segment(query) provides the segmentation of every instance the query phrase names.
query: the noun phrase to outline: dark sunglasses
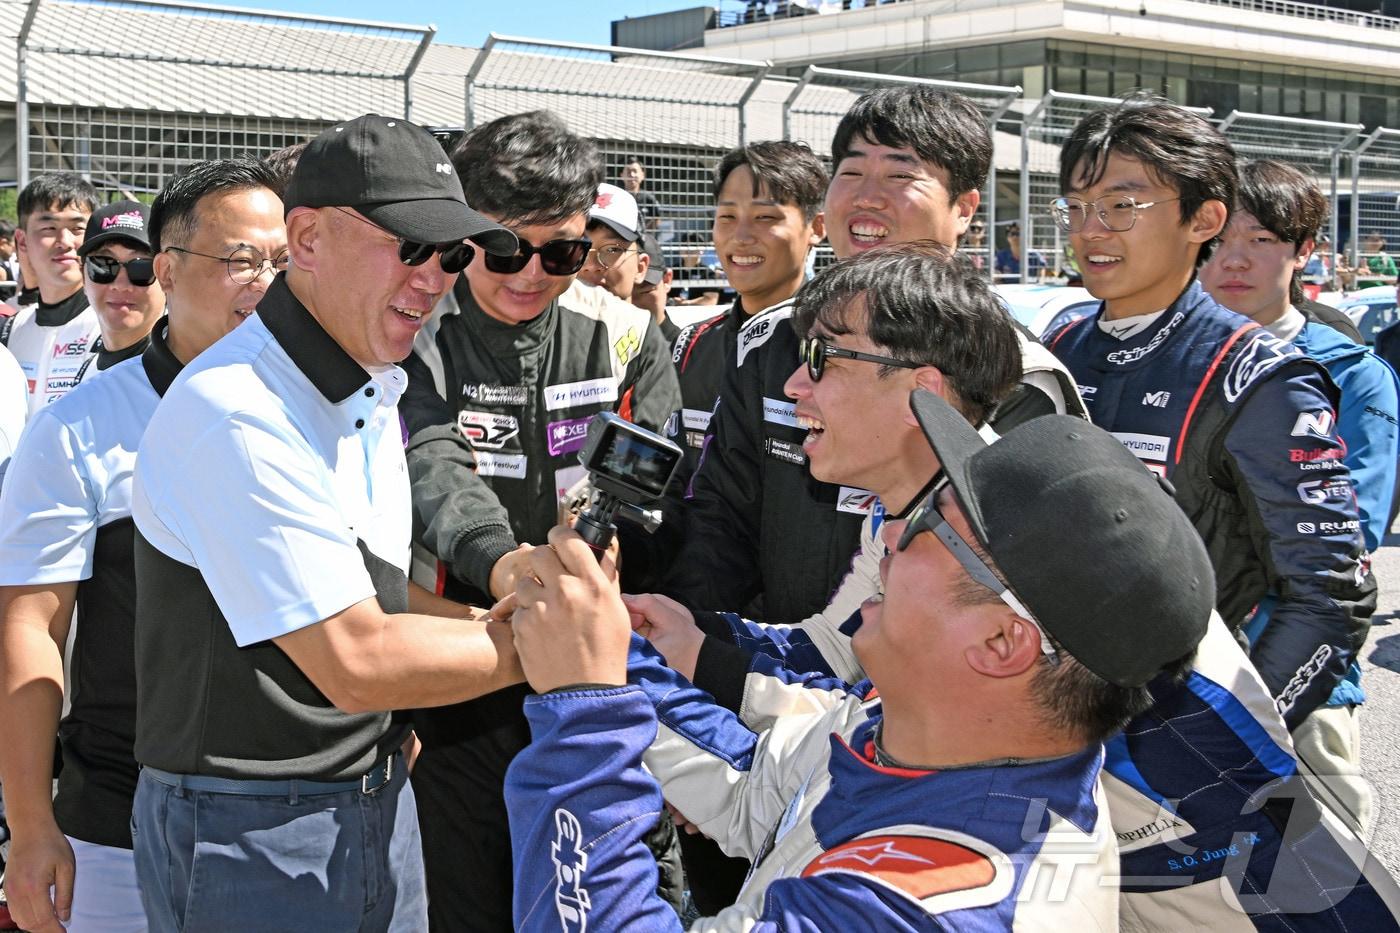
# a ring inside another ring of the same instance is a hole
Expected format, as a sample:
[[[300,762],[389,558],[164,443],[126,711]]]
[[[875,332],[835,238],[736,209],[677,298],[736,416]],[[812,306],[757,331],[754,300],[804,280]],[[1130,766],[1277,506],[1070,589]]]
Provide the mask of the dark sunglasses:
[[[514,274],[524,269],[534,255],[540,255],[541,267],[546,274],[557,276],[567,276],[576,274],[587,260],[592,244],[589,238],[584,237],[577,239],[553,239],[537,247],[521,238],[516,254],[501,256],[485,253],[483,259],[488,271],[499,274]]]
[[[436,253],[440,255],[440,261],[443,271],[448,274],[460,273],[470,264],[475,254],[473,247],[465,242],[453,242],[433,244],[414,241],[399,237],[391,232],[356,214],[337,207],[335,209],[364,223],[394,238],[398,244],[398,258],[403,265],[413,267],[419,266],[425,263]]]
[[[928,532],[934,534],[976,583],[988,589],[1019,616],[1035,626],[1040,635],[1041,651],[1051,665],[1058,665],[1060,659],[1057,650],[1050,641],[1042,626],[1019,599],[947,521],[937,507],[937,497],[946,484],[946,480],[939,483],[912,512],[896,546],[896,552],[903,552],[918,534]]]
[[[84,266],[87,277],[95,284],[110,284],[116,280],[120,269],[124,268],[131,285],[138,287],[149,287],[155,280],[155,276],[152,258],[137,258],[122,262],[113,257],[98,255],[91,255],[84,258]]]
[[[824,371],[825,362],[828,357],[851,359],[910,369],[920,368],[923,364],[855,351],[834,346],[826,342],[824,338],[819,336],[811,336],[799,340],[799,361],[805,362],[810,379],[814,382],[820,381]]]

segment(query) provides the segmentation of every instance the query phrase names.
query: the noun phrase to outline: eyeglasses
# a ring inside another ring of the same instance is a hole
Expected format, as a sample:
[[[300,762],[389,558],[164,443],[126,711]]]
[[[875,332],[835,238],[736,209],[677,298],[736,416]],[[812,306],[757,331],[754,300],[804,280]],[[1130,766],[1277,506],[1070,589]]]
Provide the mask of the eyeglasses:
[[[524,269],[534,255],[539,254],[543,271],[549,275],[560,276],[574,275],[582,268],[589,255],[592,243],[588,237],[576,239],[553,239],[538,247],[521,238],[516,254],[508,256],[498,256],[488,253],[484,254],[484,262],[488,271],[499,274],[514,274]]]
[[[816,383],[822,378],[826,359],[831,357],[858,360],[902,368],[914,369],[920,368],[923,364],[855,351],[830,345],[822,336],[812,336],[801,339],[799,343],[799,361],[804,362],[811,380]]]
[[[267,258],[257,251],[249,248],[238,248],[225,257],[202,253],[176,246],[168,246],[164,250],[183,253],[223,263],[230,280],[239,286],[251,284],[267,272],[275,274],[285,271],[289,263],[288,253],[284,250],[274,258]]]
[[[475,254],[473,247],[464,241],[457,241],[433,244],[415,241],[400,237],[359,215],[335,206],[334,209],[363,223],[394,239],[398,245],[398,257],[401,264],[411,267],[423,265],[436,253],[440,255],[440,261],[443,271],[448,274],[455,274],[460,272],[470,264]]]
[[[637,250],[637,245],[634,243],[628,246],[622,246],[613,244],[589,250],[589,255],[602,269],[609,269],[626,254]]]
[[[903,552],[918,534],[926,531],[934,534],[944,545],[973,580],[991,591],[1016,614],[1035,626],[1040,636],[1040,650],[1051,666],[1058,666],[1060,659],[1057,650],[1050,641],[1044,629],[1019,599],[948,522],[937,508],[937,498],[947,480],[936,487],[916,508],[910,517],[896,547],[899,552]]]
[[[1068,233],[1079,233],[1088,222],[1090,208],[1094,210],[1106,230],[1113,232],[1124,232],[1133,228],[1139,210],[1145,210],[1161,204],[1180,200],[1179,197],[1163,198],[1148,202],[1137,202],[1134,197],[1123,195],[1106,195],[1091,202],[1072,197],[1054,198],[1050,203],[1051,212],[1057,227]]]
[[[89,280],[96,284],[106,285],[116,281],[120,269],[125,269],[130,284],[137,287],[149,287],[155,280],[155,276],[152,257],[135,258],[122,262],[111,256],[99,255],[90,255],[84,258],[84,269]]]

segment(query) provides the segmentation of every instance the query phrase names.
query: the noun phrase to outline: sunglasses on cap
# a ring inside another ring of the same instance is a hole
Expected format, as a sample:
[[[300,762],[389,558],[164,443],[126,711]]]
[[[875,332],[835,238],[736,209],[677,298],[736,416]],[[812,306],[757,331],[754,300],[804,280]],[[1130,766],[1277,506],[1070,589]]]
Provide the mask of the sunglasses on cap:
[[[577,239],[554,239],[537,246],[521,238],[516,254],[506,256],[500,256],[489,253],[484,254],[484,262],[488,271],[499,274],[514,274],[524,269],[534,255],[540,255],[541,267],[546,274],[557,276],[568,276],[576,274],[587,261],[592,245],[590,238],[584,237]]]
[[[808,374],[812,382],[818,382],[822,378],[826,359],[830,357],[850,359],[903,368],[915,369],[920,368],[923,364],[836,347],[820,336],[810,336],[799,340],[799,361],[806,364]]]
[[[352,217],[397,240],[399,261],[406,266],[415,267],[425,264],[435,253],[439,254],[442,270],[448,274],[459,273],[470,264],[475,254],[473,247],[464,241],[434,244],[419,242],[400,237],[355,213],[336,207],[335,210]]]
[[[1019,599],[948,522],[937,507],[938,495],[948,484],[945,477],[912,512],[897,544],[896,551],[903,552],[918,534],[928,531],[938,538],[975,582],[991,591],[1020,617],[1034,625],[1040,636],[1040,650],[1052,666],[1057,666],[1060,661],[1058,653],[1040,624]]]
[[[111,256],[97,255],[90,255],[84,258],[84,269],[89,280],[96,284],[106,285],[115,281],[121,269],[125,268],[129,282],[135,287],[149,287],[155,280],[153,259],[149,257],[131,259],[123,262]]]

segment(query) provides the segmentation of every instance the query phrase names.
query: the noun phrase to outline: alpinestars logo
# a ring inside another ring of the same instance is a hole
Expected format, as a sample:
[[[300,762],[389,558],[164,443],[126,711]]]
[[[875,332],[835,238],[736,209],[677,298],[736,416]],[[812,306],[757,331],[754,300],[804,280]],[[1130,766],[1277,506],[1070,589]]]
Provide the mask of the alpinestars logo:
[[[1289,712],[1297,700],[1326,665],[1333,653],[1333,647],[1323,643],[1305,664],[1297,670],[1276,700],[1276,707],[1281,716]]]
[[[834,853],[828,852],[817,860],[817,864],[824,866],[845,859],[855,860],[865,865],[873,867],[886,860],[905,861],[921,864],[934,865],[933,860],[898,849],[892,839],[867,845],[847,846]]]
[[[561,930],[583,933],[587,930],[587,915],[591,907],[591,898],[582,880],[589,859],[581,844],[582,828],[576,817],[568,810],[560,808],[555,810],[556,837],[551,846],[551,856],[556,872],[555,904],[560,918]]]
[[[1296,353],[1287,345],[1269,335],[1259,335],[1232,362],[1224,380],[1223,391],[1228,402],[1235,403],[1259,377],[1269,372]]]

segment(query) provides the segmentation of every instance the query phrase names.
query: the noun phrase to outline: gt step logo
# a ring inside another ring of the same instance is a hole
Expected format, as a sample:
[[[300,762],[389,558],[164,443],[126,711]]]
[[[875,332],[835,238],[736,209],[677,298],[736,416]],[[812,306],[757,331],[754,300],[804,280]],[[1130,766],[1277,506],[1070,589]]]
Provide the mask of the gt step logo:
[[[1344,502],[1350,494],[1351,488],[1349,481],[1344,478],[1327,478],[1305,481],[1297,485],[1297,491],[1302,502],[1309,505],[1320,505],[1330,502]]]

